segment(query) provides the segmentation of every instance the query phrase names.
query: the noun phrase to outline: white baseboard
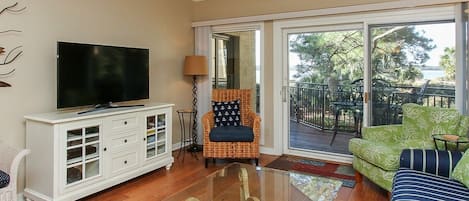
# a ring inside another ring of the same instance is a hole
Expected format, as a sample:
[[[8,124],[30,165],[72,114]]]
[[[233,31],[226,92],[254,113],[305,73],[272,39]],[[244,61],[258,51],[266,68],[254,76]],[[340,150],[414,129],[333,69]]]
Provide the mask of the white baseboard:
[[[260,147],[260,153],[270,155],[276,155],[278,156],[282,154],[283,153],[279,153],[275,151],[275,149],[268,147]]]
[[[180,149],[182,147],[182,143],[181,142],[177,142],[179,143],[172,144],[172,151],[174,151]],[[191,144],[189,143],[187,143],[186,142],[185,147],[187,147]]]

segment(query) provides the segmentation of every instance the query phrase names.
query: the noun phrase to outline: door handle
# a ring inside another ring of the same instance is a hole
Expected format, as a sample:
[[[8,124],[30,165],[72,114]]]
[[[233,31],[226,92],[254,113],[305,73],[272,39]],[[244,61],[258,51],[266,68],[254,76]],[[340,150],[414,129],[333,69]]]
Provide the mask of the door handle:
[[[288,90],[287,86],[283,86],[282,89],[281,93],[282,97],[282,102],[287,102],[287,88]]]
[[[369,93],[368,92],[364,92],[364,103],[368,103],[369,97]]]

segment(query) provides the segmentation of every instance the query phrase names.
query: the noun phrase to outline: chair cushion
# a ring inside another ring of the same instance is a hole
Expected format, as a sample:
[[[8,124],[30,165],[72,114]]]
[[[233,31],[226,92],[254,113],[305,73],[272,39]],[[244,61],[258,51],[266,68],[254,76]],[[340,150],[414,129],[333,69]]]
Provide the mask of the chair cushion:
[[[0,170],[0,188],[4,188],[4,187],[8,186],[8,185],[10,181],[10,176],[6,173]]]
[[[423,172],[416,170],[401,168],[396,174],[394,178],[391,200],[469,200],[469,189],[460,183],[454,180],[439,176],[429,173]]]
[[[210,141],[217,142],[253,142],[254,138],[254,134],[252,128],[244,126],[221,126],[223,127],[218,127],[214,128],[210,131],[209,138],[210,136]]]
[[[231,126],[239,126],[240,124],[240,110],[239,103],[240,105],[240,100],[232,100],[234,101],[220,102],[212,101],[212,109],[214,113],[214,127]]]
[[[395,171],[399,169],[399,160],[402,149],[399,145],[389,143],[377,142],[372,142],[372,141],[354,138],[349,141],[349,149],[353,154],[353,155],[362,159],[366,161],[387,171]]]
[[[462,157],[456,165],[451,176],[454,179],[462,183],[468,188],[469,188],[469,151],[466,151]]]

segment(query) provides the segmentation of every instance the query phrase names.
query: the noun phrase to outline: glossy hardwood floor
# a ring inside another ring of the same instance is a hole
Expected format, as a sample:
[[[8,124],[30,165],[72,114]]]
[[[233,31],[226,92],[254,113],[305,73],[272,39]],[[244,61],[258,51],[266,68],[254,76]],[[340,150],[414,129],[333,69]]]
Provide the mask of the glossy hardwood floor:
[[[171,195],[188,186],[192,183],[225,166],[232,161],[217,160],[216,165],[210,162],[208,168],[204,168],[204,160],[201,153],[197,153],[199,160],[195,159],[190,153],[185,153],[183,162],[183,155],[176,159],[177,152],[174,151],[175,161],[171,169],[168,171],[164,168],[159,169],[111,188],[87,197],[81,200],[94,201],[159,201]],[[356,184],[354,189],[343,187],[339,190],[337,201],[383,201],[387,200],[387,192],[381,189],[364,178],[363,182]],[[261,155],[260,160],[260,165],[264,166],[277,158],[277,156]],[[249,163],[249,160],[240,160],[239,162]]]

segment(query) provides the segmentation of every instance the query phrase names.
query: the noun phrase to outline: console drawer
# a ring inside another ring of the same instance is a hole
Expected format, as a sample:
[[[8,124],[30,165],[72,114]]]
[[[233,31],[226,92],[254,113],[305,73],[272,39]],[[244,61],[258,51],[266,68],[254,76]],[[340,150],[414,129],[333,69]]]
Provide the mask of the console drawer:
[[[138,156],[137,152],[127,152],[123,153],[115,154],[112,156],[112,172],[113,174],[118,173],[129,168],[131,168],[137,165],[138,157]]]
[[[111,150],[115,151],[117,149],[125,149],[125,147],[132,145],[134,145],[137,141],[137,133],[136,128],[134,131],[126,132],[127,133],[122,133],[113,137],[111,140],[111,145],[110,143],[111,149]]]
[[[123,115],[121,116],[117,116],[111,119],[111,129],[114,131],[119,131],[127,129],[136,127],[138,123],[137,117],[133,115]]]

